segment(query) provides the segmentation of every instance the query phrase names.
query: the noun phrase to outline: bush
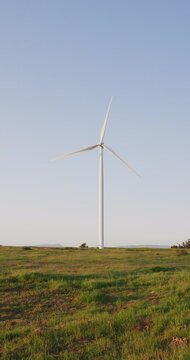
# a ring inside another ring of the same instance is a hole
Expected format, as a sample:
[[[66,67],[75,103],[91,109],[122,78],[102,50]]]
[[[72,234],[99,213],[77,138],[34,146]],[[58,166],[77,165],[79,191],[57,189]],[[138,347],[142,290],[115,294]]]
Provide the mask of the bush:
[[[27,251],[28,250],[32,250],[32,248],[28,246],[24,246],[23,248],[22,246],[22,249]]]
[[[88,247],[86,243],[82,243],[80,246],[81,249],[85,249],[88,248]]]
[[[180,256],[187,255],[188,254],[187,250],[183,249],[179,249],[177,252],[177,255]]]

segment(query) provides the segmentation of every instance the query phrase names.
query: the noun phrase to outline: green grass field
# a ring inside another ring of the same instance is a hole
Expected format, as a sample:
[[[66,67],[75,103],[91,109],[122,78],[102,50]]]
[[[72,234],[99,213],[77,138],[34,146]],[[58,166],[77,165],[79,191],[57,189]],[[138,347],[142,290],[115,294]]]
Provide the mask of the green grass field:
[[[190,252],[177,249],[106,249],[102,251],[95,249],[43,249],[33,248],[29,250],[22,248],[0,247],[0,348],[0,359],[24,359],[39,360],[43,359],[92,360],[107,359],[120,360],[178,360],[190,360]]]

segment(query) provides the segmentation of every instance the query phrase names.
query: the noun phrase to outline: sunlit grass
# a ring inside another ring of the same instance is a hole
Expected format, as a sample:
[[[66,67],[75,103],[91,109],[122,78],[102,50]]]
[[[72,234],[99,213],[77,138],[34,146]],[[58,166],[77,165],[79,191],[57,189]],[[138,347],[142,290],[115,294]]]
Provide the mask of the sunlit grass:
[[[160,250],[142,249],[106,249],[102,251],[95,249],[44,249],[34,248],[30,249],[22,248],[0,247],[0,283],[1,287],[0,308],[1,329],[0,338],[0,359],[54,359],[89,360],[93,359],[144,360],[190,360],[190,252],[180,253],[175,249]]]

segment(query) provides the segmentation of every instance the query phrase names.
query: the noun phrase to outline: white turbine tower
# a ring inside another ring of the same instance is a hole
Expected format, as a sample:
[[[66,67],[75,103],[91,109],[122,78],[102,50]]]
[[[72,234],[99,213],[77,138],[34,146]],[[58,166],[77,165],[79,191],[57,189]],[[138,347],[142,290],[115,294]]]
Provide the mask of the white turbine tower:
[[[104,121],[101,129],[99,143],[91,146],[86,147],[70,153],[62,155],[53,159],[54,160],[61,160],[69,156],[75,155],[86,151],[94,150],[95,148],[99,148],[99,248],[102,249],[104,248],[104,174],[103,157],[103,153],[104,149],[105,149],[118,159],[124,163],[133,173],[139,177],[140,177],[136,170],[132,168],[129,164],[118,155],[111,148],[104,144],[104,139],[108,120],[112,101],[111,97],[108,107]]]

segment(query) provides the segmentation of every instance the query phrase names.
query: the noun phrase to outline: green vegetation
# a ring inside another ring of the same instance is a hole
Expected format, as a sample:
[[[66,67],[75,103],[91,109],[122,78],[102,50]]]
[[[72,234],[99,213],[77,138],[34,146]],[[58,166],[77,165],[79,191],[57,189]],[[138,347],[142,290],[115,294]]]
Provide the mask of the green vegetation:
[[[179,249],[106,249],[102,251],[95,249],[63,249],[31,248],[30,252],[24,248],[0,247],[0,330],[0,358],[15,360],[25,359],[48,360],[54,359],[73,360],[169,360],[190,360],[190,249],[179,255]]]

